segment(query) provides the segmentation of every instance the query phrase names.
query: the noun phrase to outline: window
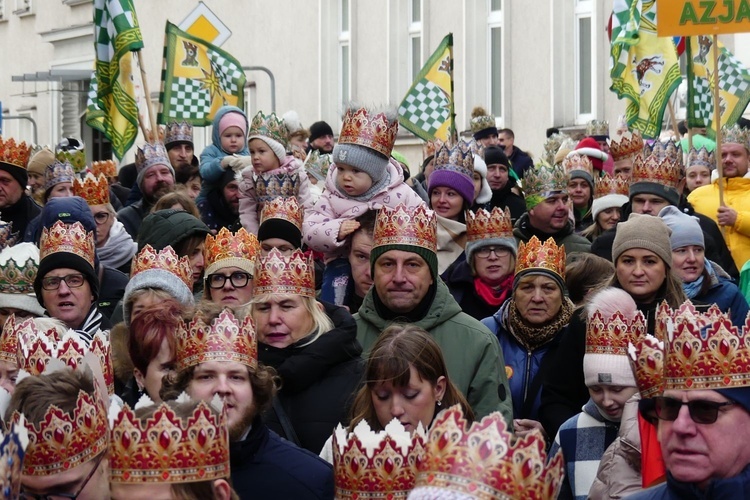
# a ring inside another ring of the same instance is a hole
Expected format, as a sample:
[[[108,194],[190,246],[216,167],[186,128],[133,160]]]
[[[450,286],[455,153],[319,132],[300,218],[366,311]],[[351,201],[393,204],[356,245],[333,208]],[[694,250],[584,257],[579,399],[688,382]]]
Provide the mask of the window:
[[[34,12],[32,0],[15,0],[15,8],[13,13],[21,17],[33,14]]]
[[[351,63],[350,45],[351,41],[350,30],[350,4],[349,0],[340,0],[339,37],[339,73],[340,77],[339,88],[340,103],[347,103],[350,99],[351,68],[350,61]]]
[[[488,73],[489,81],[488,83],[490,112],[499,120],[503,115],[503,79],[504,74],[503,67],[503,25],[502,0],[489,0],[488,33]]]
[[[575,73],[576,83],[575,87],[576,97],[576,111],[579,123],[590,120],[594,113],[594,70],[593,66],[594,60],[593,51],[594,47],[593,40],[592,22],[593,0],[577,0],[575,12]]]
[[[10,0],[0,0],[0,22],[7,21],[6,8],[7,2]]]
[[[410,8],[409,37],[410,41],[409,58],[410,75],[412,82],[419,73],[422,67],[422,0],[410,0],[411,7]]]

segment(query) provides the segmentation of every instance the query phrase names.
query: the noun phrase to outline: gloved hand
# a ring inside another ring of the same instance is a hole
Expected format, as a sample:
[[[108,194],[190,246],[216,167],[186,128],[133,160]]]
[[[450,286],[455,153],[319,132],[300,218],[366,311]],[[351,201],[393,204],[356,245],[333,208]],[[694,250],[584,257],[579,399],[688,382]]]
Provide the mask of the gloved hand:
[[[229,162],[229,166],[236,172],[240,172],[247,167],[252,167],[252,158],[249,156],[232,156]]]

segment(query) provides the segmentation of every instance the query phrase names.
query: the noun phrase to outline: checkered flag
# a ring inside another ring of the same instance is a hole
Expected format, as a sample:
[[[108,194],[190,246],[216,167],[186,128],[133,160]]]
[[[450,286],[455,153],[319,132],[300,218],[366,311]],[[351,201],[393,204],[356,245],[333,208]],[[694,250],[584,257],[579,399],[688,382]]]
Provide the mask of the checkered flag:
[[[434,137],[439,129],[450,117],[450,101],[441,88],[428,80],[424,79],[414,86],[411,92],[407,95],[399,109],[399,114],[428,135]]]
[[[692,93],[690,106],[688,106],[689,112],[689,121],[699,123],[706,124],[710,122],[713,111],[713,97],[709,82],[706,78],[695,77],[692,82],[695,92]]]

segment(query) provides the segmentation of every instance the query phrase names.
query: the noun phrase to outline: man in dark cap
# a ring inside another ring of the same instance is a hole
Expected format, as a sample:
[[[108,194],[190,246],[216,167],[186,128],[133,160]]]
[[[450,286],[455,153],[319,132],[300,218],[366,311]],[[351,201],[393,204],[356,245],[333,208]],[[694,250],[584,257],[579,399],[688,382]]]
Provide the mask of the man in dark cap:
[[[308,152],[312,150],[316,150],[323,154],[323,153],[328,154],[332,153],[334,146],[334,137],[332,127],[324,121],[319,121],[312,124],[310,128],[310,136],[308,140]]]

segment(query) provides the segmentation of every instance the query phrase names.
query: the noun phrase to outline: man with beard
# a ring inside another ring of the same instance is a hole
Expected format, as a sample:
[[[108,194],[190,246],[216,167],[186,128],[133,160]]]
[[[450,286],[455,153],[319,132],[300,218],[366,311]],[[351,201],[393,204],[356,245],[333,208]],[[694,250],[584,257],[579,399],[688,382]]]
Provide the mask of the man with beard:
[[[308,140],[308,151],[316,150],[323,154],[331,154],[334,147],[334,137],[332,127],[324,121],[319,121],[312,124],[310,128],[310,136]]]
[[[235,233],[241,226],[239,219],[239,191],[238,182],[235,178],[235,173],[233,169],[227,169],[222,175],[219,181],[216,185],[209,187],[205,198],[200,201],[197,205],[203,222],[211,229],[214,234],[224,227]]]
[[[143,148],[138,148],[135,161],[136,169],[138,173],[136,183],[143,195],[141,199],[117,212],[117,217],[134,240],[137,240],[139,229],[144,217],[150,212],[152,206],[165,194],[171,191],[174,185],[175,173],[164,145],[160,142],[144,144]]]
[[[251,318],[237,318],[228,307],[221,311],[216,305],[207,303],[195,315],[188,325],[182,322],[176,333],[176,372],[164,378],[161,394],[164,401],[175,399],[184,391],[192,398],[209,401],[218,395],[224,402],[229,430],[230,446],[231,480],[235,490],[241,498],[274,498],[323,499],[333,498],[334,491],[332,467],[315,455],[281,438],[264,424],[259,415],[270,407],[277,391],[275,370],[259,363],[257,359],[257,341]],[[196,331],[204,332],[202,339],[194,335]]]

